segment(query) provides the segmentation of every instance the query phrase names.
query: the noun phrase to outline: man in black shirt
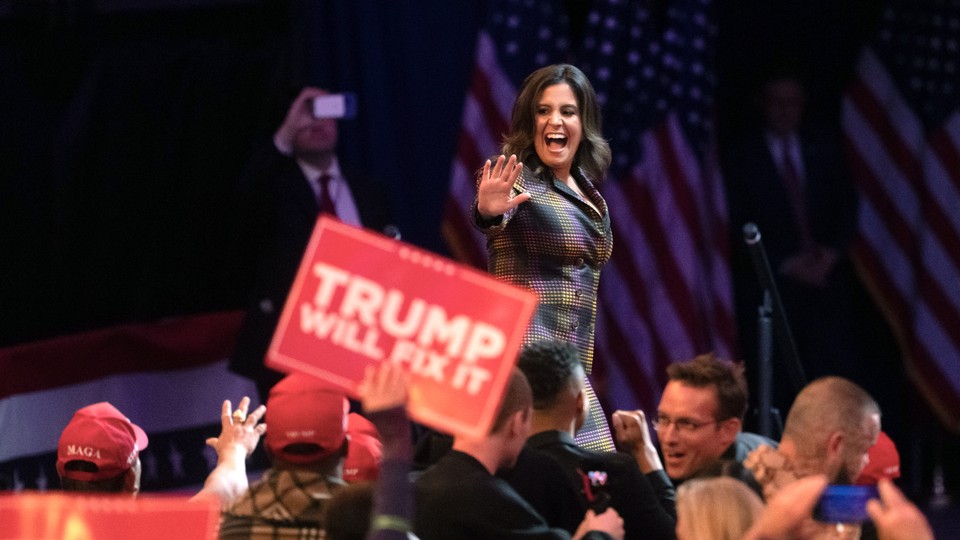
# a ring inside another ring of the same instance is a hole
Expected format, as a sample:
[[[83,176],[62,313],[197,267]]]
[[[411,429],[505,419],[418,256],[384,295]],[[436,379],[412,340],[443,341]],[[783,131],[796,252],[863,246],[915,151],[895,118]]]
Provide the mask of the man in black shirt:
[[[446,539],[568,539],[572,536],[564,530],[550,528],[542,517],[506,482],[494,476],[499,469],[513,467],[529,434],[532,400],[530,386],[521,372],[515,370],[508,383],[500,410],[488,435],[478,439],[455,437],[452,450],[421,475],[416,482],[416,503],[415,532],[421,540]],[[590,510],[572,538],[596,539],[623,538],[623,519],[611,509],[598,515]]]
[[[585,374],[576,348],[567,343],[556,341],[541,341],[527,345],[521,352],[517,367],[527,376],[532,389],[533,397],[532,435],[527,439],[526,446],[548,454],[561,465],[569,484],[581,494],[581,502],[585,508],[601,505],[609,497],[609,504],[624,518],[625,538],[675,538],[675,521],[659,502],[653,489],[640,470],[633,456],[619,452],[596,452],[579,447],[574,440],[575,431],[582,426],[590,407],[585,388]]]

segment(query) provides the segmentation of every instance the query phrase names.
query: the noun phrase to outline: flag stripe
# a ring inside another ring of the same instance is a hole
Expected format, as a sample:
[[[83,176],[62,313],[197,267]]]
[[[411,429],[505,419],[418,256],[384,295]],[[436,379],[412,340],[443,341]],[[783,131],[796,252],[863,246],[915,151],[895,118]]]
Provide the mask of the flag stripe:
[[[943,420],[950,426],[960,429],[960,332],[960,232],[960,219],[954,209],[960,206],[960,154],[957,147],[960,121],[955,94],[952,102],[941,102],[939,75],[919,53],[934,57],[941,52],[928,38],[931,31],[924,26],[931,21],[924,5],[902,5],[885,13],[884,25],[875,43],[863,52],[856,81],[848,87],[843,114],[846,144],[861,198],[858,238],[854,245],[854,258],[860,271],[895,329],[905,355],[908,370]],[[960,12],[943,16],[960,22]]]
[[[0,398],[0,432],[18,435],[0,437],[0,462],[55,451],[61,433],[77,409],[101,401],[110,402],[149,434],[179,430],[201,425],[219,424],[221,406],[224,399],[230,399],[235,406],[244,395],[252,398],[254,408],[258,403],[256,388],[251,381],[228,371],[225,359],[196,366],[160,372],[156,371],[127,372],[93,378],[77,383]],[[137,354],[128,354],[127,358],[135,362]]]
[[[930,214],[926,216],[954,266],[953,272],[960,270],[960,216],[957,211],[960,207],[960,155],[957,151],[956,142],[951,141],[947,132],[941,131],[931,136],[930,145],[937,160],[935,173],[928,176],[931,181],[931,197],[932,206]],[[944,209],[954,209],[952,213]]]
[[[241,310],[180,318],[152,324],[135,324],[119,326],[0,349],[0,398],[18,394],[65,386],[113,375],[146,371],[157,372],[197,367],[226,358],[231,353],[243,314]]]
[[[957,203],[957,193],[960,189],[960,153],[958,149],[960,143],[957,139],[960,135],[960,115],[953,115],[948,129],[934,133],[930,140],[930,145],[934,150],[943,166],[942,170],[953,189],[953,195],[951,199],[953,203]],[[957,204],[944,204],[949,208],[958,208]],[[960,225],[960,217],[954,221],[954,226]]]
[[[626,385],[632,393],[649,396],[659,395],[659,389],[651,388],[650,383],[656,379],[648,373],[644,373],[641,367],[641,362],[630,353],[627,346],[628,341],[619,324],[607,324],[605,334],[609,339],[605,340],[605,345],[608,349],[609,361],[605,361],[595,364],[595,370],[602,369],[601,373],[612,371],[616,376],[610,384]],[[620,403],[617,408],[633,407],[649,408],[656,403],[651,401],[642,402],[632,403]],[[611,313],[613,308],[608,302],[602,306],[607,322],[616,319],[616,315]],[[621,396],[625,393],[624,389],[616,393]],[[609,348],[616,348],[611,352]]]
[[[625,287],[629,293],[629,301],[641,315],[642,319],[618,319],[618,324],[625,324],[648,325],[648,322],[658,320],[653,312],[652,303],[642,280],[624,278],[617,281],[618,285]],[[652,342],[654,357],[645,359],[654,364],[658,373],[668,362],[669,356],[666,345],[654,325],[648,335]],[[610,266],[616,267],[617,274],[624,276],[642,276],[643,272],[636,266],[629,251],[619,250],[624,254],[620,256],[615,248]],[[614,304],[625,301],[623,295],[603,297],[606,303]],[[620,229],[615,222],[613,230],[614,238],[624,238],[625,231]],[[622,363],[644,359],[627,357]]]
[[[666,354],[662,343],[647,323],[649,314],[645,312],[648,308],[645,296],[642,302],[634,302],[630,291],[624,290],[625,285],[630,282],[620,275],[618,266],[610,263],[608,272],[612,278],[606,281],[604,299],[599,302],[602,317],[598,317],[598,335],[611,335],[610,339],[602,340],[598,345],[607,355],[611,362],[623,365],[622,370],[629,371],[636,366],[646,378],[642,380],[637,380],[634,384],[650,384],[657,380],[658,371],[665,365]],[[641,394],[645,396],[658,395],[659,389],[652,389],[654,394]]]
[[[683,333],[682,325],[673,309],[673,301],[665,297],[671,290],[664,285],[663,271],[657,263],[663,261],[658,257],[655,246],[651,244],[649,236],[662,237],[662,233],[656,231],[659,227],[650,210],[635,213],[635,208],[650,208],[646,190],[636,184],[635,180],[631,179],[622,183],[623,197],[620,201],[624,207],[618,215],[639,218],[637,223],[621,224],[628,221],[623,218],[614,218],[614,238],[630,239],[631,250],[615,250],[612,264],[618,267],[619,274],[624,276],[626,288],[631,292],[631,299],[640,305],[643,319],[634,323],[649,325],[657,357],[651,360],[659,367],[667,364],[672,357],[673,350],[669,344],[685,343],[687,338]],[[619,301],[608,297],[606,301]]]
[[[883,228],[899,249],[908,259],[915,259],[911,254],[916,251],[916,236],[911,232],[912,228],[905,216],[897,207],[898,200],[902,205],[903,200],[888,196],[888,193],[881,184],[880,178],[875,174],[864,156],[855,151],[851,153],[852,168],[858,172],[859,186],[864,202],[861,204],[871,206],[870,211],[880,216],[885,216],[881,220],[887,224]]]
[[[477,64],[473,71],[468,95],[465,101],[462,125],[471,129],[462,129],[458,139],[457,158],[454,162],[450,192],[451,196],[447,199],[442,227],[444,237],[452,253],[458,260],[482,269],[486,267],[486,254],[482,235],[472,225],[471,212],[475,189],[475,178],[471,171],[475,171],[485,160],[497,151],[501,135],[506,132],[508,124],[508,113],[503,103],[504,96],[513,94],[512,87],[502,74],[496,64],[495,48],[489,35],[485,32],[480,32],[477,45]]]
[[[482,112],[483,121],[487,124],[486,132],[498,139],[507,132],[508,126],[506,118],[502,116],[497,104],[491,91],[490,84],[484,71],[478,69],[474,71],[473,82],[471,86],[471,99],[477,102]],[[473,161],[473,163],[480,163],[480,161]]]
[[[658,218],[662,204],[654,195],[648,186],[650,178],[638,178],[624,183],[623,189],[631,206],[632,213],[637,219],[651,253],[650,263],[656,268],[658,280],[662,285],[661,292],[665,294],[669,304],[661,304],[653,309],[669,311],[677,325],[668,325],[670,330],[676,332],[673,342],[684,343],[692,341],[694,321],[691,311],[692,307],[686,301],[690,296],[690,291],[682,277],[670,246],[671,235],[669,230],[663,226]],[[625,234],[617,237],[630,238]]]
[[[902,293],[904,289],[901,284],[895,283],[890,279],[897,274],[893,274],[886,266],[886,257],[879,257],[871,242],[864,237],[860,237],[853,247],[854,256],[863,273],[874,290],[883,291],[881,307],[891,318],[897,318],[896,314],[906,313],[909,308],[909,303]],[[896,329],[899,334],[904,334],[905,330],[899,325]],[[900,340],[908,339],[901,335]]]
[[[704,217],[711,217],[711,208],[698,200],[697,194],[707,193],[702,199],[709,201],[711,193],[708,187],[702,185],[705,178],[698,165],[696,158],[684,144],[680,126],[673,115],[669,115],[667,125],[658,129],[665,151],[661,153],[674,195],[675,209],[669,214],[680,217],[687,227],[678,233],[682,237],[673,239],[674,251],[681,259],[681,269],[685,268],[692,273],[686,276],[687,291],[685,301],[695,307],[699,301],[691,291],[701,289],[711,290],[708,284],[699,282],[707,277],[716,260],[725,268],[728,260],[724,255],[725,242],[721,242],[720,249],[714,247],[708,248],[706,240],[719,232],[706,230]],[[698,318],[691,329],[695,351],[709,350],[712,344],[721,345],[732,342],[732,333],[717,332],[714,336],[709,335],[722,323],[711,321],[712,308],[693,310],[692,315]],[[720,320],[727,320],[727,328],[732,328],[732,311],[716,312]],[[719,302],[717,296],[705,295],[701,301],[709,306]],[[718,188],[721,181],[717,175],[712,178]],[[721,221],[721,231],[726,231],[726,219]],[[720,290],[729,290],[729,281]],[[688,249],[677,249],[681,245]]]
[[[893,163],[901,173],[908,178],[915,180],[922,176],[921,166],[914,154],[917,149],[911,148],[909,140],[901,136],[903,133],[894,122],[901,120],[888,115],[876,96],[861,82],[854,82],[851,88],[852,97],[863,112],[863,118],[870,126],[873,132],[879,139],[884,151],[892,158]]]
[[[952,229],[942,209],[926,188],[923,171],[929,170],[929,164],[925,167],[912,152],[893,122],[872,92],[864,84],[854,84],[851,93],[853,100],[862,111],[867,123],[883,143],[884,148],[893,158],[902,175],[915,191],[922,204],[925,223],[930,234],[921,242],[908,232],[913,229],[895,207],[894,200],[880,189],[875,181],[878,177],[872,174],[860,176],[860,186],[864,191],[868,203],[878,208],[877,212],[889,223],[888,229],[893,231],[899,248],[915,260],[916,282],[919,286],[920,296],[946,328],[960,328],[960,316],[952,303],[948,302],[945,287],[937,284],[938,279],[927,269],[932,266],[944,267],[940,265],[926,265],[922,261],[928,258],[920,250],[939,250],[939,243],[944,241],[954,248],[954,258],[960,257],[960,241],[956,230]],[[960,335],[954,333],[953,341],[960,347]],[[957,288],[947,285],[946,289],[953,291]],[[900,189],[891,195],[898,196]],[[952,273],[956,276],[957,270],[953,269]],[[862,162],[864,157],[858,156]]]
[[[883,269],[883,258],[867,242],[856,242],[854,249],[855,257],[858,265],[872,291],[881,299],[881,307],[891,320],[895,322],[894,329],[903,347],[912,361],[907,363],[907,368],[918,376],[918,383],[933,394],[942,397],[933,403],[946,418],[950,413],[945,412],[960,410],[960,394],[952,392],[944,392],[935,385],[931,386],[929,382],[941,380],[944,376],[923,345],[909,328],[905,326],[901,316],[910,311],[910,303],[904,298],[896,284],[890,281],[891,274]]]
[[[0,433],[16,433],[17,437],[0,437],[0,463],[54,451],[61,431],[78,408],[107,400],[149,433],[167,432],[217,423],[223,399],[230,399],[235,405],[245,395],[257,400],[256,388],[251,381],[228,371],[226,357],[232,349],[243,312],[232,311],[197,315],[155,322],[123,325],[39,341],[0,350],[0,389]]]

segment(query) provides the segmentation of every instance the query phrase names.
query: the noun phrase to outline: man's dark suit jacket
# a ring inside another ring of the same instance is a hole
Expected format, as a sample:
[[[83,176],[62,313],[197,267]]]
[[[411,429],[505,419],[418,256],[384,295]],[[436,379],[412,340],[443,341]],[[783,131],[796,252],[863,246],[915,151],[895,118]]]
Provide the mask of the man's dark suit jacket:
[[[633,457],[621,452],[595,452],[578,447],[572,435],[559,431],[545,431],[529,437],[526,446],[551,456],[561,465],[569,485],[584,497],[580,500],[585,511],[587,507],[582,478],[579,472],[597,471],[606,473],[606,485],[602,488],[611,496],[611,505],[624,520],[626,539],[675,539],[675,521],[661,505],[653,489],[639,469]]]
[[[550,527],[563,529],[572,535],[576,531],[584,517],[585,509],[578,488],[572,488],[566,480],[561,465],[550,456],[526,445],[522,450],[513,468],[498,471],[496,476],[504,480],[528,503],[541,515]],[[453,440],[450,436],[431,431],[417,442],[414,458],[414,469],[420,471],[424,471],[452,451]]]
[[[235,281],[240,289],[247,291],[250,302],[230,363],[230,370],[255,380],[261,393],[261,401],[267,398],[265,391],[281,378],[281,374],[264,366],[264,358],[294,277],[320,211],[313,190],[294,158],[280,154],[271,141],[265,145],[248,166],[240,183],[238,206],[241,210],[235,229],[237,233],[234,249],[236,272]],[[349,185],[364,227],[380,232],[392,221],[384,188],[365,176],[344,168],[343,173]]]
[[[841,142],[824,134],[809,132],[800,134],[800,147],[803,161],[805,206],[811,234],[817,243],[836,250],[840,256],[824,287],[814,287],[779,274],[778,269],[786,259],[802,251],[801,233],[793,212],[786,184],[777,167],[763,134],[759,132],[744,140],[729,153],[724,163],[724,179],[727,184],[738,328],[747,363],[747,374],[754,395],[759,395],[759,384],[756,380],[757,307],[762,302],[763,293],[742,233],[743,224],[751,221],[758,226],[807,378],[812,379],[829,373],[859,380],[862,373],[852,360],[857,356],[854,340],[854,317],[851,296],[859,283],[847,254],[856,230],[857,214],[857,195],[843,157]],[[789,376],[774,379],[774,403],[782,412],[787,410],[799,387],[791,386]],[[779,349],[775,347],[774,369],[786,374]]]
[[[789,256],[799,252],[802,246],[800,232],[794,217],[788,191],[762,133],[758,133],[733,148],[723,170],[727,184],[730,219],[737,246],[743,244],[742,225],[748,221],[756,224],[761,232],[773,271]],[[804,170],[804,186],[806,202],[806,213],[814,239],[820,244],[845,252],[854,236],[856,224],[857,196],[842,155],[840,142],[817,133],[800,135],[800,145]]]
[[[571,537],[567,530],[551,527],[542,516],[505,481],[490,474],[483,465],[470,455],[456,450],[452,450],[416,479],[415,533],[423,540],[437,540],[538,539],[565,540]],[[609,539],[610,535],[592,530],[585,538],[589,540]]]

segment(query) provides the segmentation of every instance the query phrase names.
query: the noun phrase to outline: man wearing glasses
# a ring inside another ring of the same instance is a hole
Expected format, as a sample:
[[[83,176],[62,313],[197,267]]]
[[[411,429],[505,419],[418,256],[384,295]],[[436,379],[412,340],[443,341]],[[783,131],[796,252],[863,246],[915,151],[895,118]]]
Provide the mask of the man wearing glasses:
[[[742,469],[739,465],[750,451],[764,443],[775,448],[776,442],[759,435],[742,432],[743,417],[747,409],[747,388],[742,366],[705,354],[688,361],[671,364],[667,369],[669,380],[663,392],[655,419],[651,422],[657,434],[666,472],[675,486],[694,476],[711,476],[719,474],[742,476],[735,470],[724,470],[726,464],[733,462],[735,469]],[[649,437],[644,437],[642,445],[635,445],[634,454],[642,470],[650,475],[657,472],[648,463],[653,456]]]

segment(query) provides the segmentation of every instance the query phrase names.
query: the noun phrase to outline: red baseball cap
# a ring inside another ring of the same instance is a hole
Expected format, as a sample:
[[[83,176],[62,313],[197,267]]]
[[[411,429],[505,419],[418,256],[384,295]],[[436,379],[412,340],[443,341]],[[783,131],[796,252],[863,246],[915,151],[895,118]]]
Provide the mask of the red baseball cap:
[[[380,465],[382,458],[382,444],[376,427],[366,418],[356,413],[349,413],[347,431],[349,438],[348,451],[343,468],[343,479],[349,483],[376,480],[379,475]]]
[[[350,434],[348,453],[343,465],[343,480],[350,483],[376,480],[379,474],[382,457],[382,444],[380,440],[362,433]]]
[[[356,433],[365,434],[378,439],[380,436],[378,431],[374,424],[367,418],[355,412],[351,412],[348,416],[347,431],[351,436]]]
[[[268,427],[265,437],[265,445],[273,455],[287,462],[297,464],[310,464],[327,457],[339,450],[346,437],[347,416],[349,404],[342,390],[316,378],[296,373],[285,377],[271,389],[267,402],[266,422]],[[311,444],[318,446],[316,451],[307,453],[288,451],[289,445]]]
[[[900,477],[900,459],[899,454],[894,443],[882,430],[878,436],[877,442],[868,450],[869,461],[854,483],[863,485],[868,484],[876,484],[881,479],[894,479]]]
[[[61,477],[79,481],[96,481],[116,477],[128,470],[135,464],[140,452],[148,446],[148,439],[144,430],[134,424],[110,403],[100,402],[77,410],[59,438],[56,469]],[[93,463],[96,467],[95,471],[68,470],[65,466],[70,461],[85,461]]]

